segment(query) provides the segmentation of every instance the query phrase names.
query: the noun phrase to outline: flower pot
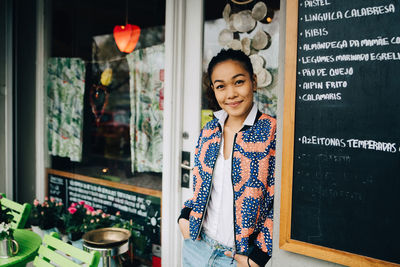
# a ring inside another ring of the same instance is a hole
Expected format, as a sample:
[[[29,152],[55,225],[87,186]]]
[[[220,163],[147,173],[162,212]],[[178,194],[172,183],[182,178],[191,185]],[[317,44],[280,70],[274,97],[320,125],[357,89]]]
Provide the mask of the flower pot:
[[[71,242],[76,241],[82,238],[83,233],[81,232],[71,232],[73,233],[68,233],[68,238]]]
[[[7,238],[6,239],[0,240],[0,258],[8,258],[13,256],[17,254],[19,250],[19,246],[17,241]]]

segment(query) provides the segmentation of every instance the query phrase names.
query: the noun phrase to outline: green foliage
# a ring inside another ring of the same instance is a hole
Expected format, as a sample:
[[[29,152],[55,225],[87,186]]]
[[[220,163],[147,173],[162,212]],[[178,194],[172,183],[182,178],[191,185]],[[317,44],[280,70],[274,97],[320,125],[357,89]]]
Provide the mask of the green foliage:
[[[33,207],[31,211],[30,219],[31,225],[38,226],[42,229],[46,230],[55,227],[59,226],[61,222],[61,217],[63,210],[63,205],[61,202],[57,202],[54,198],[45,197],[45,201],[41,204],[36,198],[33,203]]]
[[[63,219],[65,230],[67,234],[78,233],[84,233],[93,230],[101,228],[110,227],[114,225],[119,219],[119,213],[116,214],[115,218],[113,218],[108,214],[105,213],[101,210],[95,210],[92,206],[88,205],[83,201],[79,201],[81,202],[70,204],[72,205],[68,208],[68,212],[63,215]]]
[[[2,204],[1,206],[0,204],[0,240],[2,240],[6,238],[13,238],[13,233],[14,229],[13,229],[9,226],[13,219],[13,216],[11,212],[11,209],[7,208],[3,208]],[[2,197],[0,194],[0,202]]]

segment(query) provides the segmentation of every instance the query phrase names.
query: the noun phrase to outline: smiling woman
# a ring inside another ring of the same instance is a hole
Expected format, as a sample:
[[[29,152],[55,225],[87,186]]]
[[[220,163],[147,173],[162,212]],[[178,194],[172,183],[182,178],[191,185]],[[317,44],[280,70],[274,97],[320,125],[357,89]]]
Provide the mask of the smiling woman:
[[[222,110],[213,113],[215,118],[206,124],[201,132],[196,149],[193,185],[194,196],[185,202],[178,221],[183,236],[185,240],[182,253],[184,266],[205,266],[211,263],[212,266],[243,266],[264,266],[272,255],[272,236],[275,156],[275,141],[276,121],[270,116],[259,112],[253,102],[253,94],[257,87],[257,83],[249,57],[242,52],[230,49],[223,50],[212,59],[208,67],[208,76],[210,80],[210,92]]]

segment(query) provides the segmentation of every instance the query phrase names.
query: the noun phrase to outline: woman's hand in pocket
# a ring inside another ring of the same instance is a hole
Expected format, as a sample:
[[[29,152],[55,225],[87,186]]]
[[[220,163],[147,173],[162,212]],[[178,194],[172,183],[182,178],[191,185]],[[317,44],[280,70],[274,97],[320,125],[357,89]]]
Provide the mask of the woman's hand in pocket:
[[[184,239],[186,239],[190,238],[189,225],[189,221],[186,219],[182,218],[179,220],[179,224],[180,230]]]

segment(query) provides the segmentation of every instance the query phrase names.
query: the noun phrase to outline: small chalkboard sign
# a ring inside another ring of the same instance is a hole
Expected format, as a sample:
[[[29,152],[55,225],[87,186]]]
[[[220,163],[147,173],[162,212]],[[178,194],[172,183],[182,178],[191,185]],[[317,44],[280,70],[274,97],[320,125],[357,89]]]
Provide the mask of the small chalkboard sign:
[[[398,242],[400,238],[400,213],[398,191],[400,187],[400,36],[400,2],[392,0],[293,0],[287,2],[287,17],[284,124],[282,175],[282,193],[280,247],[286,250],[350,266],[400,266],[400,251]]]
[[[47,176],[48,196],[62,202],[66,209],[73,203],[83,201],[94,208],[103,210],[106,214],[115,215],[116,211],[120,211],[122,219],[133,222],[133,241],[134,255],[145,260],[151,260],[152,254],[152,244],[160,245],[160,228],[161,192],[154,190],[144,188],[140,188],[130,185],[122,184],[66,172],[51,169],[47,169]]]

